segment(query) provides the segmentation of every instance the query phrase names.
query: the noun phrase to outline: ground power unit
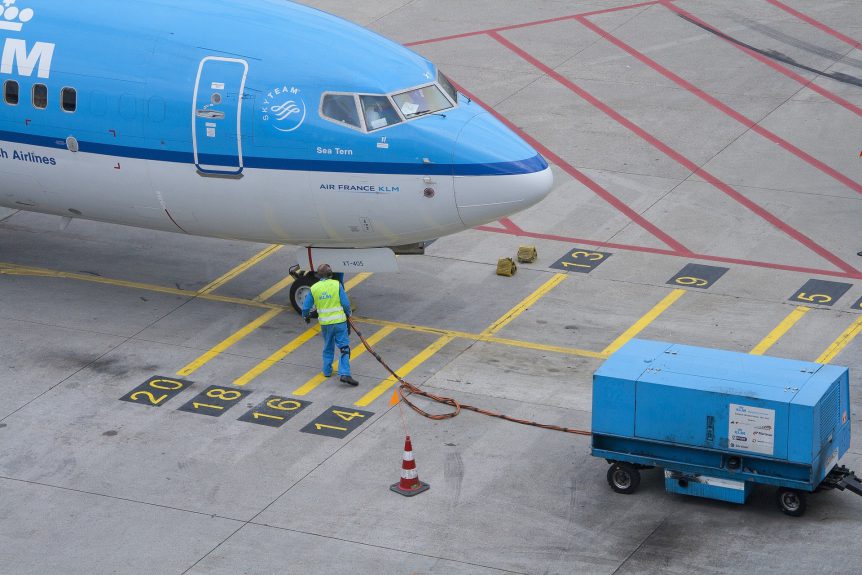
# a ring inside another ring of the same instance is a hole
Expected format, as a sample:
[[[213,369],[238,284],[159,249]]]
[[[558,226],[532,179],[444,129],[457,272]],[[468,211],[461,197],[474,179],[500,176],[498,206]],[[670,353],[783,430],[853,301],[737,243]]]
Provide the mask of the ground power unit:
[[[638,486],[642,469],[663,468],[667,491],[744,504],[756,483],[778,486],[778,505],[784,513],[799,516],[806,510],[806,494],[823,489],[847,489],[862,495],[862,482],[838,462],[850,445],[849,370],[844,367],[659,342],[634,339],[613,355],[594,373],[593,390],[592,454],[609,461],[608,482],[617,493],[633,493]]]

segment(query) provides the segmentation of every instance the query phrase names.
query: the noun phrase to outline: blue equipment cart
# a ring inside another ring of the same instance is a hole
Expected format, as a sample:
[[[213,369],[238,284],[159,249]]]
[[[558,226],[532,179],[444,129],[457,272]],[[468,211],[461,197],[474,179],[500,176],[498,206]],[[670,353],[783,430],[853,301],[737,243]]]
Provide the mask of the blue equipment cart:
[[[801,516],[806,506],[806,494],[823,489],[848,489],[862,496],[862,484],[850,470],[836,464],[850,446],[849,371],[843,367],[635,339],[616,352],[594,373],[593,390],[592,455],[606,459],[611,465],[607,479],[614,492],[633,493],[640,482],[640,470],[656,467],[664,468],[666,491],[741,503],[746,501],[755,483],[778,486],[778,507],[788,515]]]

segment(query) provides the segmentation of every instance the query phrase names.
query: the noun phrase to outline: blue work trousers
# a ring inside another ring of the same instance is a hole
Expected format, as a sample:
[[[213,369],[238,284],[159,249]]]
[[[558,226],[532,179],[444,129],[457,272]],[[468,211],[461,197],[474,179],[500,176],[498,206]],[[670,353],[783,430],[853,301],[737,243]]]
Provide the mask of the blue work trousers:
[[[337,324],[321,325],[321,333],[324,339],[324,343],[322,355],[323,368],[322,369],[324,375],[331,375],[333,361],[336,348],[338,349],[340,354],[338,368],[338,374],[341,376],[347,376],[351,375],[350,366],[350,345],[347,322],[343,322]]]

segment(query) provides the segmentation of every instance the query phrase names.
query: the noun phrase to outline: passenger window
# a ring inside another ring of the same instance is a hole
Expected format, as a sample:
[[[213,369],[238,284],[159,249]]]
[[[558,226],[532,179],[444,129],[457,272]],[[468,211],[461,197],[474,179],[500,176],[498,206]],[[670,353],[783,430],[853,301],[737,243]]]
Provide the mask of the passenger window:
[[[9,80],[4,83],[4,99],[7,104],[13,105],[17,105],[19,102],[19,85],[17,81]]]
[[[354,95],[346,94],[328,94],[323,97],[321,112],[324,117],[341,123],[347,124],[356,128],[361,128],[361,125]]]
[[[61,105],[63,110],[67,112],[74,113],[77,108],[77,94],[74,88],[67,87],[62,89],[61,96]]]
[[[401,120],[388,97],[384,96],[361,96],[361,102],[365,117],[367,128],[371,131],[386,127],[391,125],[400,123]]]
[[[32,91],[32,101],[34,108],[43,109],[47,108],[48,102],[48,88],[43,84],[34,84]]]

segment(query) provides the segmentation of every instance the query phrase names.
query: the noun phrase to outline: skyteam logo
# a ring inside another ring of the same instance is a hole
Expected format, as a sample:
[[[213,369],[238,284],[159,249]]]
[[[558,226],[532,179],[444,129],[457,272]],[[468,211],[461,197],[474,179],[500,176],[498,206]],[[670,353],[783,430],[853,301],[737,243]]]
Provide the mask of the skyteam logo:
[[[30,8],[19,9],[15,4],[17,0],[2,0],[2,5],[0,5],[0,15],[3,19],[0,22],[0,30],[8,30],[18,32],[22,30],[24,24],[30,21],[34,16],[34,10]]]
[[[297,130],[304,123],[307,112],[307,107],[301,95],[301,90],[295,87],[287,87],[286,85],[272,90],[265,96],[261,110],[261,117],[263,121],[269,123],[277,130],[281,132],[291,132]]]

